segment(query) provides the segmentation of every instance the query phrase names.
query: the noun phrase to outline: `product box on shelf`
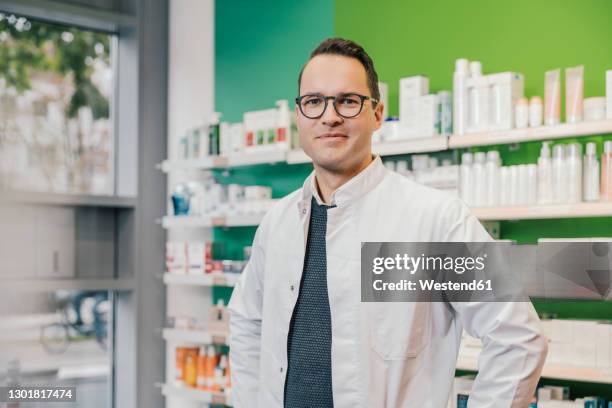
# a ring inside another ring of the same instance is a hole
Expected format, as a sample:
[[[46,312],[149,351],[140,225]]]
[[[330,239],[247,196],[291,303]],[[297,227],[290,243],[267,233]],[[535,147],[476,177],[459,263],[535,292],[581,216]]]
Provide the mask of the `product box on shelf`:
[[[416,135],[418,132],[419,106],[421,97],[427,95],[429,91],[429,79],[424,76],[413,76],[399,79],[399,120],[402,127],[408,135]]]
[[[379,91],[380,97],[380,102],[382,102],[384,106],[383,109],[383,118],[382,116],[383,121],[387,119],[388,117],[388,84],[383,82],[378,82]]]
[[[197,275],[211,272],[215,256],[219,256],[222,252],[223,247],[221,243],[216,242],[192,241],[168,241],[166,244],[166,266],[168,273],[185,274],[193,274]],[[220,271],[223,272],[222,266]]]
[[[245,136],[245,152],[250,152],[273,149],[289,150],[291,147],[292,135],[295,131],[295,117],[293,112],[289,108],[288,100],[281,100],[276,102],[276,108],[247,112],[243,114],[243,121]]]

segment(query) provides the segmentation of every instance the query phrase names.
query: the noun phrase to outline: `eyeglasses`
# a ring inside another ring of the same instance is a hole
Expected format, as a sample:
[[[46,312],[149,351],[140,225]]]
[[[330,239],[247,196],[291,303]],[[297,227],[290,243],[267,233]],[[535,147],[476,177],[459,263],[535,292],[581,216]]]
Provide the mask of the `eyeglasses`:
[[[301,113],[306,117],[310,119],[317,119],[323,116],[328,104],[328,100],[333,100],[333,105],[336,112],[339,116],[346,118],[354,118],[362,111],[365,100],[371,100],[374,106],[379,100],[355,93],[342,93],[335,96],[326,96],[319,94],[308,94],[297,97],[295,101],[299,108]]]

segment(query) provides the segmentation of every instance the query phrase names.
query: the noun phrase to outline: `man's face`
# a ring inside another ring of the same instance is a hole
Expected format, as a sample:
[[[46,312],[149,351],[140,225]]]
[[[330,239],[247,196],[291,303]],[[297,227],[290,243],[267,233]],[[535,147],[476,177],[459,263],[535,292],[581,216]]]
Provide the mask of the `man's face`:
[[[358,116],[351,118],[344,118],[335,111],[332,100],[328,100],[328,105],[323,115],[317,119],[310,119],[304,116],[296,105],[296,114],[301,146],[308,156],[312,158],[314,164],[334,173],[346,173],[359,166],[371,157],[371,134],[381,126],[383,103],[379,103],[374,110],[371,100],[366,100]],[[319,93],[325,96],[335,96],[342,93],[355,93],[371,97],[367,84],[367,75],[364,67],[357,59],[335,55],[318,55],[309,61],[303,71],[300,88],[300,95]]]

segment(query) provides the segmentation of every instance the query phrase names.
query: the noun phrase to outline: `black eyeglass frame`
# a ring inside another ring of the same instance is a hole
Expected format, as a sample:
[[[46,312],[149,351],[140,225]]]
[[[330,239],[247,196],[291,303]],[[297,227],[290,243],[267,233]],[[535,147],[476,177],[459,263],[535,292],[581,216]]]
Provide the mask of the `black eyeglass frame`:
[[[333,103],[332,105],[336,113],[340,116],[347,119],[355,118],[360,114],[363,109],[364,104],[366,100],[372,100],[373,106],[379,102],[377,99],[368,96],[355,93],[342,93],[335,96],[325,96],[321,94],[315,93],[311,94],[306,94],[296,97],[295,101],[300,111],[305,118],[312,119],[318,119],[322,117],[326,111],[328,106],[328,100],[333,99]],[[361,102],[360,108],[358,112],[352,116],[348,116],[341,114],[336,106],[337,97],[355,96],[359,98]],[[320,115],[312,117],[305,114],[302,109],[301,100],[306,97],[319,97],[323,98],[324,102],[324,107]]]

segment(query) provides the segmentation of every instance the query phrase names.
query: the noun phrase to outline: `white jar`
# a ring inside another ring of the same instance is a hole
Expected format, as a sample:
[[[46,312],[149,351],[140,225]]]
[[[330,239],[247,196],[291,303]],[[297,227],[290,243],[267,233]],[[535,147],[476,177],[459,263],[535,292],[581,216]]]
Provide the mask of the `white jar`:
[[[515,127],[520,129],[522,128],[526,128],[528,124],[529,118],[529,108],[528,103],[526,98],[520,98],[517,102],[515,108]]]
[[[531,98],[529,105],[529,127],[538,127],[542,125],[543,117],[542,119],[543,111],[543,104],[542,100],[539,96],[535,96]]]
[[[585,98],[583,102],[584,116],[584,121],[591,121],[604,120],[606,115],[606,97],[591,97],[589,98]]]

